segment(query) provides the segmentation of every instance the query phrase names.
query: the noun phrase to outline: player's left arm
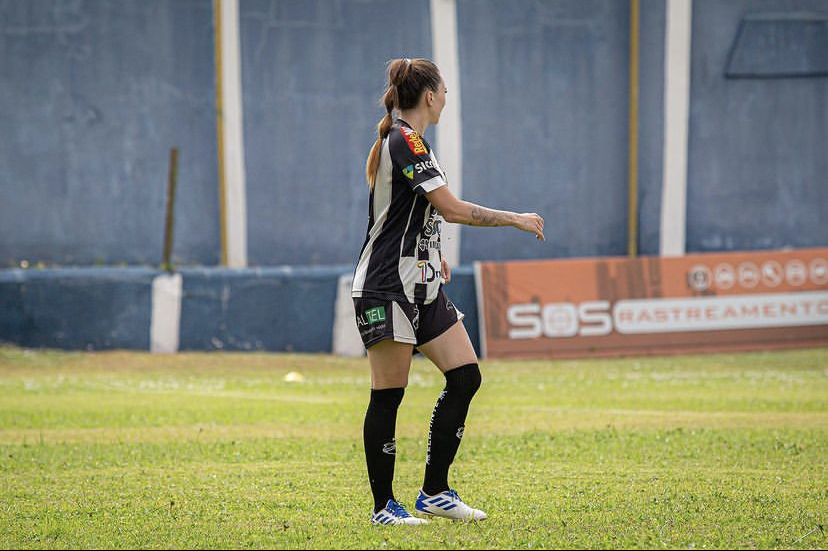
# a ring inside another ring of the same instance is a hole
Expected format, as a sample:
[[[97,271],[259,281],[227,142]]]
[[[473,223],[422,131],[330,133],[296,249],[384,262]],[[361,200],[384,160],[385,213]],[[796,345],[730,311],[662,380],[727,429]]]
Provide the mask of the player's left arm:
[[[523,231],[535,234],[538,240],[545,240],[543,231],[544,227],[544,219],[536,213],[518,213],[492,209],[459,199],[449,190],[448,186],[443,185],[425,194],[427,199],[436,207],[447,222],[476,226],[512,226]]]

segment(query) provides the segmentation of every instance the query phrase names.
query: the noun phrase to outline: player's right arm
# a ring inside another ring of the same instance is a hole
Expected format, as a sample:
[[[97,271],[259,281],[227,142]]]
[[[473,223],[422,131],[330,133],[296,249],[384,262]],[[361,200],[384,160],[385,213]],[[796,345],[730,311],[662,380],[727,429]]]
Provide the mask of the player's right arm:
[[[544,231],[544,219],[536,213],[518,213],[492,209],[459,199],[451,192],[447,186],[443,186],[426,193],[426,198],[436,207],[447,222],[463,224],[473,226],[511,226],[524,231],[535,234],[538,240],[545,240]]]

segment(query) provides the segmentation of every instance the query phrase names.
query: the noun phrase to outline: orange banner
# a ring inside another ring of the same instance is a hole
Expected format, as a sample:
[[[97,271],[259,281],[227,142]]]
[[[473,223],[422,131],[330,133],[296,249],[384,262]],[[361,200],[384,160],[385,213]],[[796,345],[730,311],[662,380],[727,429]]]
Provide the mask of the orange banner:
[[[693,254],[680,257],[597,258],[536,261],[486,262],[475,263],[482,356],[492,358],[608,356],[828,346],[828,248],[773,251]]]

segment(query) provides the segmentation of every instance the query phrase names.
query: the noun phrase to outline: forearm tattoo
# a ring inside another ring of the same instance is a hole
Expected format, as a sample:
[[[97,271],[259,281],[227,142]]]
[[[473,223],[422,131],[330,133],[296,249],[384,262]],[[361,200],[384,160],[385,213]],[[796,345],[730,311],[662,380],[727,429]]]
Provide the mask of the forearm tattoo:
[[[474,205],[471,210],[472,225],[485,226],[497,226],[504,225],[509,221],[505,213]]]

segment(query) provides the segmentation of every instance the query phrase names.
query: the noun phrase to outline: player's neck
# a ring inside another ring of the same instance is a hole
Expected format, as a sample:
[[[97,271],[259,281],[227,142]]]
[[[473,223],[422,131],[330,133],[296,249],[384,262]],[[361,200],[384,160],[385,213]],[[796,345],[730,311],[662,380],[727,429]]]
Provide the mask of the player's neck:
[[[416,131],[421,135],[424,135],[425,131],[429,124],[429,117],[428,113],[425,113],[418,109],[409,109],[411,110],[400,111],[400,118],[411,126]]]

